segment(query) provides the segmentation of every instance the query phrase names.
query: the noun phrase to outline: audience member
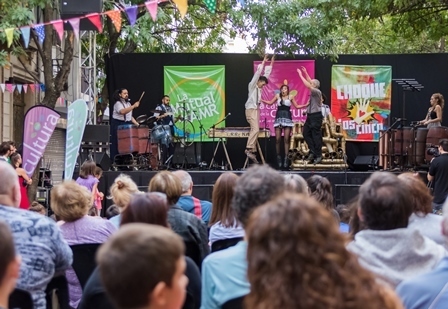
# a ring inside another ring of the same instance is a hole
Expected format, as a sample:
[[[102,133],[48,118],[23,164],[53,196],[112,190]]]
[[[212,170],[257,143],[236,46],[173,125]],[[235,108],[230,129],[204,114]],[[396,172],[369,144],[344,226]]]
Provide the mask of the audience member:
[[[121,212],[128,206],[130,201],[133,194],[139,192],[138,188],[134,181],[128,175],[124,174],[120,174],[114,181],[114,182],[110,188],[110,192],[112,200],[119,210]],[[119,227],[121,218],[121,214],[114,216],[109,220],[117,228]]]
[[[297,174],[286,174],[284,175],[285,185],[285,191],[294,193],[303,194],[308,196],[310,192],[309,191],[308,185],[306,180],[301,176]]]
[[[10,148],[10,146],[9,142],[2,142],[0,145],[0,161],[4,161],[10,164],[9,157],[11,153]]]
[[[162,193],[156,192],[150,193],[137,193],[133,195],[130,204],[122,213],[121,227],[131,223],[142,223],[158,225],[168,228],[167,216],[168,208],[166,196]],[[78,309],[107,309],[112,308],[109,298],[105,294],[104,286],[101,282],[98,270],[97,268],[89,279],[85,287],[82,299]],[[183,308],[186,309],[198,309],[200,305],[201,283],[200,273],[199,269],[193,260],[186,256],[186,274],[188,278],[187,295]]]
[[[385,281],[395,288],[401,281],[426,272],[435,268],[440,261],[446,254],[445,249],[431,240],[421,235],[419,231],[407,228],[410,215],[413,211],[413,201],[406,185],[393,174],[388,172],[374,172],[359,189],[358,214],[360,219],[365,225],[365,229],[356,234],[354,240],[348,246],[349,250],[358,255],[359,261],[363,266],[377,275],[379,280]]]
[[[80,168],[79,176],[76,180],[76,183],[88,189],[91,194],[91,204],[94,205],[98,185],[99,181],[95,176],[96,165],[95,161],[89,160],[83,163]]]
[[[20,185],[21,201],[19,207],[22,209],[28,209],[30,205],[28,197],[27,187],[32,184],[32,180],[27,174],[25,170],[21,167],[22,163],[22,159],[20,154],[18,153],[14,153],[10,156],[11,164],[15,170],[18,177],[19,187]]]
[[[346,233],[348,233],[350,229],[349,226],[351,214],[351,211],[350,206],[343,204],[339,204],[338,206],[337,204],[336,210],[339,216],[340,220],[339,228],[341,232]]]
[[[248,264],[248,279],[252,288],[245,300],[245,309],[272,308],[338,308],[389,309],[402,308],[400,301],[393,291],[375,282],[375,276],[360,266],[355,256],[345,249],[345,238],[339,231],[330,214],[321,207],[314,199],[301,195],[288,195],[279,197],[256,209],[251,216],[246,229],[248,244],[247,254]]]
[[[9,228],[3,221],[0,221],[0,253],[1,251],[0,258],[0,308],[9,308],[8,304],[8,300],[9,296],[14,289],[17,281],[19,277],[20,267],[20,257],[16,255],[14,244],[13,237]]]
[[[237,175],[231,172],[225,172],[219,176],[213,188],[212,197],[212,205],[213,205],[211,217],[209,224],[210,228],[209,239],[212,246],[217,241],[227,239],[233,239],[237,241],[242,240],[245,234],[244,229],[236,218],[235,210],[231,206],[231,202],[233,197],[236,184],[238,179]]]
[[[248,294],[250,290],[250,286],[247,280],[247,262],[246,258],[247,248],[247,241],[241,241],[236,245],[212,254],[204,260],[202,271],[202,293],[201,308],[206,309],[220,308],[227,302],[234,299],[240,298]],[[232,201],[232,206],[235,211],[237,218],[245,228],[248,219],[253,210],[280,194],[284,191],[284,177],[279,173],[266,165],[258,165],[250,168],[238,179]]]
[[[74,181],[66,181],[53,187],[51,191],[51,205],[54,212],[64,223],[60,225],[60,229],[64,238],[69,245],[92,244],[101,244],[107,240],[112,233],[116,231],[115,226],[107,220],[101,220],[87,215],[91,205],[91,193],[86,188],[79,185]],[[71,268],[66,271],[66,276],[69,287],[70,305],[73,308],[77,308],[82,295],[82,289],[74,270]]]
[[[180,179],[170,172],[166,171],[163,171],[156,174],[151,180],[148,188],[150,192],[160,192],[166,194],[169,206],[168,217],[168,221],[173,231],[182,237],[186,246],[186,255],[192,258],[197,264],[200,267],[204,258],[209,252],[207,229],[203,222],[194,215],[185,211],[176,204],[178,201],[182,193],[181,183]]]
[[[448,308],[448,257],[445,257],[437,266],[434,270],[419,276],[403,281],[397,288],[397,293],[401,298],[406,309],[424,309],[428,308],[435,309],[443,309]],[[448,241],[448,202],[445,202],[443,212],[442,231],[446,241]]]
[[[319,175],[314,175],[307,179],[308,187],[310,191],[310,196],[316,199],[320,203],[331,213],[338,224],[340,223],[339,215],[334,208],[334,203],[332,189],[332,185],[328,179]]]
[[[207,225],[208,225],[210,219],[210,215],[212,210],[212,205],[209,201],[201,200],[193,196],[192,197],[193,186],[193,182],[191,176],[188,172],[182,170],[178,170],[173,172],[174,175],[180,179],[182,188],[182,194],[179,199],[177,203],[182,209],[188,212],[193,214],[200,219]]]
[[[98,188],[98,184],[97,185],[96,190],[93,192],[94,196],[94,204],[99,214],[102,208],[102,202],[104,198],[104,193],[100,192]],[[103,171],[100,166],[96,166],[94,173],[95,178],[98,179],[98,183],[99,181],[102,176],[103,172]]]
[[[106,209],[106,219],[110,220],[111,218],[120,214],[120,212],[119,207],[114,204],[110,206]]]
[[[41,204],[36,201],[33,201],[30,206],[28,210],[31,211],[38,213],[42,215],[46,215],[47,213],[47,211],[45,207]]]
[[[422,235],[427,237],[439,244],[444,246],[446,244],[444,236],[442,234],[442,216],[433,214],[432,211],[432,196],[430,190],[419,176],[412,173],[402,173],[398,177],[407,187],[407,191],[412,197],[413,212],[410,217],[408,227],[409,228],[418,230]]]
[[[0,217],[11,227],[17,253],[22,260],[19,279],[16,287],[25,290],[31,293],[34,304],[34,309],[46,309],[45,290],[47,285],[56,273],[62,272],[69,268],[72,262],[72,251],[62,236],[55,222],[46,217],[36,213],[19,209],[18,208],[20,201],[20,190],[16,173],[10,164],[4,162],[0,162],[0,175],[2,175],[2,180],[0,184]]]
[[[139,308],[180,309],[184,302],[188,280],[185,275],[186,263],[183,256],[185,248],[181,238],[167,228],[153,225],[133,223],[124,226],[112,236],[110,240],[100,248],[97,257],[101,279],[104,284],[108,294],[118,309]]]

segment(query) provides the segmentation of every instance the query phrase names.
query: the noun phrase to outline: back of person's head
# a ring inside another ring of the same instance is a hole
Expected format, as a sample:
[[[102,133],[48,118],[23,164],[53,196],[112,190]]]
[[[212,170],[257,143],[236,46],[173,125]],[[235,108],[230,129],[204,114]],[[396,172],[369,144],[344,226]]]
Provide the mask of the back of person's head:
[[[375,172],[362,184],[359,190],[359,195],[360,219],[365,224],[368,229],[377,230],[390,230],[400,228],[406,228],[409,222],[409,218],[413,211],[413,204],[411,196],[405,184],[399,180],[397,176],[389,172]]]
[[[133,223],[122,226],[105,244],[99,248],[97,259],[100,275],[107,293],[118,309],[139,308],[148,308],[152,305],[157,308],[169,308],[178,309],[182,307],[185,297],[185,289],[188,281],[185,275],[184,243],[181,238],[169,229],[164,227],[149,224]]]
[[[250,215],[254,209],[280,194],[284,191],[284,179],[282,175],[267,165],[257,165],[250,168],[238,179],[232,201],[232,207],[235,211],[238,219],[244,227],[245,226]]]
[[[188,192],[190,189],[193,183],[191,175],[187,172],[182,170],[178,170],[173,172],[174,175],[179,178],[181,182],[182,194]]]
[[[350,214],[349,229],[351,238],[354,239],[355,235],[359,232],[367,228],[364,222],[362,222],[359,216],[360,211],[359,210],[359,197],[357,196],[348,203],[348,206],[350,210]]]
[[[96,168],[97,167],[95,162],[92,160],[88,160],[83,163],[80,168],[79,177],[83,178],[84,179],[88,178],[89,175],[94,177]]]
[[[182,188],[180,179],[170,172],[166,171],[163,171],[156,174],[150,181],[148,189],[151,192],[160,192],[166,194],[169,205],[171,206],[177,203],[179,199],[182,194]]]
[[[51,208],[61,221],[72,222],[77,220],[88,214],[91,204],[92,193],[88,191],[88,189],[78,184],[74,180],[65,181],[60,184],[53,187],[51,191]]]
[[[446,199],[446,200],[443,207],[443,212],[442,229],[442,233],[446,238],[446,243],[448,246],[448,199]]]
[[[102,168],[98,166],[95,167],[94,176],[100,178],[102,176],[103,172]]]
[[[245,298],[246,309],[266,308],[348,308],[347,304],[350,303],[349,308],[391,308],[386,305],[381,286],[376,283],[373,275],[359,265],[356,257],[346,249],[346,239],[340,232],[331,214],[310,197],[294,194],[284,194],[256,209],[251,216],[246,231],[248,243],[247,257],[248,263],[248,279],[251,286],[250,294]]]
[[[419,176],[409,172],[398,175],[398,179],[404,183],[407,188],[407,191],[410,195],[412,199],[413,213],[419,213],[426,215],[432,212],[432,196],[430,190]]]
[[[231,172],[225,172],[219,176],[214,185],[212,195],[212,206],[213,204],[211,215],[209,222],[210,226],[218,222],[222,225],[226,227],[232,227],[235,223],[236,219],[236,215],[234,210],[231,206],[231,204],[234,194],[235,187],[238,179],[237,175]]]
[[[0,294],[7,295],[13,291],[15,287],[19,275],[20,263],[20,259],[16,257],[15,246],[12,234],[10,229],[6,223],[0,220],[0,253]]]
[[[93,206],[89,208],[88,212],[88,216],[92,216],[94,217],[99,216],[99,213],[98,209],[94,206]]]
[[[18,177],[17,173],[11,165],[5,161],[0,161],[0,174],[2,177],[2,181],[0,181],[0,204],[8,206],[18,207],[21,200],[21,196],[19,184]]]
[[[46,209],[43,205],[36,201],[33,201],[30,206],[28,210],[34,212],[44,215],[46,215]]]
[[[10,146],[9,142],[2,142],[0,145],[0,156],[4,156],[7,155],[10,150]]]
[[[310,195],[314,198],[319,202],[328,210],[334,209],[334,205],[332,189],[332,185],[328,179],[319,175],[313,175],[307,179],[307,183],[310,190]]]
[[[345,204],[339,204],[336,206],[336,210],[339,215],[340,221],[347,224],[350,222],[351,214],[351,210],[349,206]]]
[[[138,187],[132,179],[128,175],[124,174],[120,174],[114,181],[114,182],[110,188],[110,194],[115,205],[119,207],[119,209],[123,209],[128,206],[131,199],[132,194],[139,192]]]
[[[448,152],[448,139],[441,139],[439,142],[439,146],[441,147],[444,152]]]
[[[129,205],[122,213],[121,222],[121,226],[131,223],[144,223],[158,225],[166,227],[169,227],[167,220],[168,206],[166,197],[163,193],[155,192],[151,192],[149,193],[135,193],[132,197]]]
[[[108,219],[108,220],[113,217],[119,214],[120,214],[120,210],[119,210],[118,206],[114,205],[112,205],[107,208],[105,213],[106,215],[106,219]]]
[[[308,185],[306,181],[302,176],[295,174],[286,174],[284,175],[285,187],[285,191],[288,192],[302,194],[309,196],[309,192]]]
[[[11,154],[10,158],[11,164],[13,167],[16,167],[18,163],[21,158],[21,155],[18,153],[16,152],[12,154]]]

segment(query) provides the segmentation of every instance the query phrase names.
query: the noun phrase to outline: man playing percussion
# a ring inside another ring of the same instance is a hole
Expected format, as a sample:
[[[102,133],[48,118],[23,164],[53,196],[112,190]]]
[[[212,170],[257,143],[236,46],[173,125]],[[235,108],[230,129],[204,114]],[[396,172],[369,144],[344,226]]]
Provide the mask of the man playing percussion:
[[[114,158],[118,153],[118,141],[117,134],[118,126],[122,125],[129,124],[139,125],[132,115],[132,111],[140,105],[140,101],[137,101],[133,104],[131,104],[129,99],[128,90],[123,88],[118,88],[114,93],[113,98],[115,102],[112,115],[110,127],[111,138],[110,153],[111,159],[114,160]]]
[[[154,113],[155,118],[156,117],[158,125],[169,126],[169,130],[168,134],[170,134],[171,138],[174,136],[174,125],[179,119],[179,117],[173,118],[176,111],[170,104],[170,98],[167,94],[162,97],[162,103],[157,106],[156,110],[160,111],[160,113]],[[163,161],[166,161],[170,156],[174,154],[174,146],[170,139],[166,145],[162,145],[164,149],[163,148],[165,156],[164,155]]]

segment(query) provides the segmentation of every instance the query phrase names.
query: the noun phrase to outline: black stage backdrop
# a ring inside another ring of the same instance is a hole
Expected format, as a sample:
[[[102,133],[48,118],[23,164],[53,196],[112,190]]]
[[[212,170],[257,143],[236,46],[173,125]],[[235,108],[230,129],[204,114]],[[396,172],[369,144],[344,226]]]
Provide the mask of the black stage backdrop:
[[[226,113],[231,113],[226,122],[226,126],[248,126],[245,118],[244,105],[247,98],[247,85],[253,75],[253,61],[261,59],[255,54],[166,54],[134,53],[130,54],[118,54],[106,59],[107,63],[107,82],[110,93],[110,106],[113,107],[112,93],[117,88],[128,88],[132,102],[136,101],[142,92],[146,91],[139,108],[133,111],[134,117],[144,114],[150,115],[149,110],[155,108],[163,95],[163,69],[166,64],[171,66],[206,65],[225,65],[226,73],[225,79],[226,95]],[[407,119],[407,125],[411,121],[421,120],[425,118],[429,105],[429,100],[432,93],[439,92],[448,97],[446,90],[446,84],[448,80],[448,54],[407,54],[405,55],[340,55],[336,62],[332,62],[328,59],[318,57],[315,64],[316,76],[321,82],[321,88],[324,94],[329,98],[331,85],[331,68],[333,64],[360,65],[391,65],[393,79],[404,78],[414,78],[425,87],[421,92],[406,92],[405,96],[401,87],[393,81],[391,120],[395,117],[403,117]],[[246,140],[242,139],[234,139],[226,145],[234,168],[242,168],[245,157],[244,152]],[[378,152],[377,143],[353,142],[347,144],[347,153],[349,161],[353,162],[357,155],[372,155]],[[261,147],[267,150],[265,154],[272,165],[275,160],[275,138],[271,137],[267,142],[260,140]],[[213,153],[212,143],[203,143],[202,158],[209,163]],[[297,60],[315,59],[306,56],[300,56],[287,58],[280,55],[277,60],[299,59]],[[221,163],[224,156],[221,148],[217,155],[217,162]],[[403,115],[403,104],[405,104],[405,115]],[[444,117],[444,125],[448,124]]]

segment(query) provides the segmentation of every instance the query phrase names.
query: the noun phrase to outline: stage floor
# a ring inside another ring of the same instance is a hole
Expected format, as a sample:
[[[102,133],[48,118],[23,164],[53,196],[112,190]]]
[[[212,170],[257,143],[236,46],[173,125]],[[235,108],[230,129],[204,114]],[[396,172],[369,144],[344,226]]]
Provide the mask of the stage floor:
[[[335,198],[336,204],[345,203],[356,194],[358,187],[375,171],[352,171],[348,170],[336,171],[313,171],[310,170],[306,171],[280,171],[284,173],[298,174],[306,179],[313,175],[320,175],[329,179],[333,186],[333,193]],[[226,171],[222,170],[188,170],[193,180],[194,184],[193,195],[201,199],[211,200],[214,183],[219,176]],[[150,180],[158,171],[105,171],[99,185],[100,192],[105,192],[109,195],[108,189],[112,184],[114,180],[119,174],[124,173],[130,176],[136,183],[142,191],[147,191],[148,185]],[[233,171],[236,175],[241,175],[245,171]],[[106,207],[113,203],[109,198],[106,202]],[[393,172],[398,174],[401,172]]]

